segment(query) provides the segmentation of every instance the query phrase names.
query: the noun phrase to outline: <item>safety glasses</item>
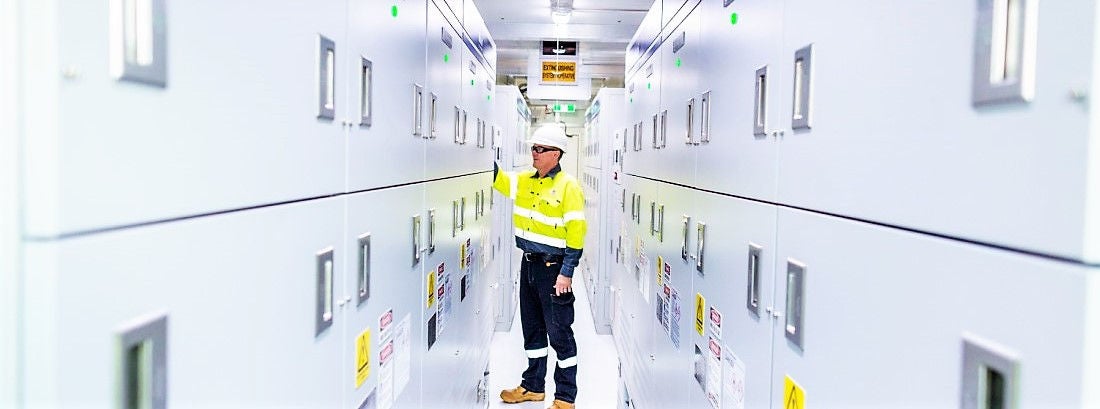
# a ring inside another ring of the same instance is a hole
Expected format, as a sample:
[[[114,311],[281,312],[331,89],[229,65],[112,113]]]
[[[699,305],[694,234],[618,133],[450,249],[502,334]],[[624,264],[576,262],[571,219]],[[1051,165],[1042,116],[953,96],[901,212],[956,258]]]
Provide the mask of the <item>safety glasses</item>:
[[[535,145],[531,146],[531,151],[537,153],[541,154],[550,151],[560,151],[560,149],[541,146],[533,146]]]

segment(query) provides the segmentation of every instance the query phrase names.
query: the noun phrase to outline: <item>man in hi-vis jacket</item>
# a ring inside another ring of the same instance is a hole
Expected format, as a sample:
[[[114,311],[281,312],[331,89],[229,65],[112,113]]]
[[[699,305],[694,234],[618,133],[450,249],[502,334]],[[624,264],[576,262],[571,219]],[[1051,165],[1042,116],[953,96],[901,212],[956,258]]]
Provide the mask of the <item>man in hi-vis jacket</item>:
[[[560,160],[567,145],[567,136],[558,125],[544,125],[535,131],[530,140],[534,171],[503,172],[494,164],[494,188],[514,200],[513,221],[517,247],[523,251],[519,292],[522,327],[528,366],[518,387],[500,392],[501,399],[507,403],[544,400],[548,350],[548,344],[554,348],[557,358],[554,371],[555,393],[554,409],[573,409],[577,391],[577,348],[571,326],[574,320],[574,297],[571,286],[573,273],[581,255],[586,230],[583,190],[575,178],[561,171]]]

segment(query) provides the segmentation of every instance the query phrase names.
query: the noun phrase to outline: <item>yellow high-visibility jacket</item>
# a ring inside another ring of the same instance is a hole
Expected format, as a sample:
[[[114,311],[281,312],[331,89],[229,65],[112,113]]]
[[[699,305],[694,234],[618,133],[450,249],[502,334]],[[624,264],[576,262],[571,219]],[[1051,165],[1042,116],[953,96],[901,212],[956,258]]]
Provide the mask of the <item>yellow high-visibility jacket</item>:
[[[514,200],[513,221],[517,247],[526,252],[563,255],[561,274],[571,278],[582,253],[586,231],[583,190],[575,178],[561,171],[559,164],[544,177],[539,177],[536,171],[512,172],[501,171],[494,163],[494,189]]]

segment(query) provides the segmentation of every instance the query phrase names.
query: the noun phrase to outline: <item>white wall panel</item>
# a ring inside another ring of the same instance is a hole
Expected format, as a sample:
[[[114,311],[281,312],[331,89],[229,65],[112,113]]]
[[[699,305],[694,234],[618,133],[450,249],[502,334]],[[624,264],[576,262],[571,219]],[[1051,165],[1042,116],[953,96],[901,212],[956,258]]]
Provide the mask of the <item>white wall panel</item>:
[[[109,4],[105,2],[53,1],[35,5],[34,29],[30,28],[27,47],[53,56],[28,58],[40,74],[27,80],[27,91],[44,96],[27,105],[27,120],[42,123],[28,148],[26,175],[29,181],[27,224],[31,235],[44,236],[331,194],[343,190],[344,131],[339,120],[318,120],[318,33],[335,41],[337,64],[347,58],[345,1],[327,1],[263,7],[240,1],[208,1],[173,3],[167,10],[167,85],[163,88],[116,81],[109,71]],[[336,112],[344,112],[346,73],[337,69]],[[248,30],[240,30],[241,22],[248,22]]]

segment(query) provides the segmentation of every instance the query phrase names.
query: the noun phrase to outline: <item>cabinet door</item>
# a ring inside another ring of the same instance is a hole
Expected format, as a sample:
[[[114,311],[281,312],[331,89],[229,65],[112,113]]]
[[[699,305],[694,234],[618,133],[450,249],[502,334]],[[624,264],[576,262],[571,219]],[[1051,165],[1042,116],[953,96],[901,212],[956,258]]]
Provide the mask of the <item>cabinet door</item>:
[[[436,232],[433,249],[425,257],[424,289],[426,294],[430,283],[434,290],[434,298],[424,299],[422,304],[423,322],[428,332],[424,345],[427,350],[424,360],[424,385],[434,385],[432,392],[424,397],[424,407],[439,407],[446,405],[473,407],[477,401],[476,391],[487,363],[483,341],[489,328],[481,319],[480,287],[484,281],[477,260],[481,234],[479,221],[474,217],[477,180],[481,175],[431,182],[426,185],[427,208],[436,210]]]
[[[27,47],[41,52],[29,54],[26,86],[30,94],[51,96],[26,106],[26,148],[26,178],[34,181],[25,192],[27,234],[46,237],[330,195],[344,191],[345,130],[341,121],[346,111],[347,71],[339,68],[351,57],[346,39],[346,1],[327,0],[256,7],[248,2],[186,2],[153,8],[164,13],[158,18],[132,20],[135,32],[170,32],[163,41],[151,40],[150,65],[163,65],[163,85],[117,79],[126,74],[111,69],[124,64],[113,60],[112,45],[121,48],[122,36],[110,37],[112,16],[124,8],[111,8],[109,2],[62,4],[52,13],[38,13],[26,26]],[[36,60],[38,54],[60,60],[74,77],[65,80],[54,60]]]
[[[1086,256],[1084,220],[1092,217],[1085,200],[1098,185],[1088,182],[1088,169],[1096,158],[1086,147],[1091,136],[1091,115],[1071,94],[1094,74],[1092,55],[1073,51],[1075,43],[1088,50],[1095,41],[1095,14],[1065,2],[1026,2],[1015,15],[1023,25],[994,21],[988,33],[996,27],[1022,35],[1016,45],[1002,45],[1009,55],[1020,55],[1020,74],[1009,74],[999,82],[1035,82],[1031,100],[983,103],[976,99],[976,84],[993,80],[974,71],[992,58],[981,59],[981,52],[994,45],[975,39],[989,35],[979,26],[1000,2],[908,2],[875,5],[835,4],[811,0],[791,0],[784,5],[782,65],[793,66],[797,51],[813,44],[812,58],[806,60],[809,127],[789,132],[780,144],[779,202],[795,206],[988,243],[1076,259]],[[790,129],[793,103],[783,107],[782,127]],[[786,74],[784,94],[792,95],[792,74]],[[935,20],[934,25],[900,23]],[[1021,195],[1041,199],[1019,201]],[[1027,75],[1029,66],[1041,67]]]
[[[620,349],[625,382],[636,405],[647,408],[655,401],[658,387],[654,373],[654,334],[656,323],[653,300],[656,255],[649,227],[649,202],[657,198],[657,185],[653,182],[638,178],[630,177],[627,183],[629,192],[634,201],[636,211],[632,213],[635,217],[627,222],[626,229],[629,242],[629,249],[625,274],[619,275],[616,301],[619,305],[618,323],[615,332]]]
[[[33,357],[26,369],[27,402],[30,406],[73,407],[116,407],[121,385],[155,385],[167,378],[167,407],[204,407],[215,405],[238,407],[282,406],[289,402],[310,402],[327,407],[340,406],[342,390],[353,380],[340,361],[344,347],[346,303],[341,307],[339,295],[348,257],[342,244],[344,198],[332,198],[141,227],[27,245],[27,274],[26,356]],[[141,330],[158,317],[167,317],[159,339],[167,342],[166,355],[158,363],[155,330]],[[66,370],[56,370],[64,362]]]
[[[627,173],[652,177],[657,177],[660,145],[660,112],[662,76],[661,55],[659,51],[643,62],[638,72],[629,80],[628,87],[631,92],[628,98],[627,116],[632,129],[632,143],[627,155],[628,159],[625,165]]]
[[[696,152],[705,147],[702,141],[701,124],[704,94],[700,91],[701,73],[706,68],[700,52],[704,46],[700,39],[700,27],[701,13],[692,12],[672,28],[668,29],[669,34],[660,50],[661,71],[663,76],[658,123],[659,128],[657,161],[654,165],[653,173],[646,175],[664,180],[691,186],[695,184]]]
[[[351,74],[345,85],[348,91],[348,118],[352,123],[348,137],[348,170],[349,190],[354,191],[424,180],[425,139],[418,134],[431,125],[433,105],[431,90],[427,90],[424,51],[430,41],[434,50],[441,46],[439,29],[425,36],[426,3],[422,2],[402,2],[395,17],[390,12],[380,13],[377,5],[360,2],[348,2],[349,37],[346,60],[341,63]],[[435,101],[436,121],[448,112]],[[434,54],[432,58],[443,58]]]
[[[423,281],[427,262],[412,263],[412,251],[417,245],[424,246],[431,220],[422,205],[425,185],[406,186],[348,196],[347,229],[344,251],[348,258],[346,280],[341,283],[342,295],[348,300],[341,365],[340,384],[346,392],[345,402],[356,407],[373,393],[377,400],[392,399],[396,407],[421,406],[423,373],[420,364],[424,359],[425,325],[420,314],[426,299]],[[364,331],[369,331],[369,374],[360,387],[351,387],[357,384],[360,345],[356,342]],[[420,221],[420,232],[414,232],[414,216]],[[381,398],[386,394],[393,398]],[[415,239],[419,233],[420,243]]]
[[[694,258],[682,259],[683,249],[691,246],[696,238],[690,236],[687,245],[683,241],[683,221],[696,213],[696,193],[690,189],[663,183],[652,182],[657,190],[653,230],[647,242],[649,266],[642,274],[647,275],[649,302],[646,319],[652,324],[653,340],[651,365],[653,394],[651,398],[655,407],[681,407],[687,398],[692,379],[689,375],[694,352],[694,302],[693,281],[696,276]],[[645,199],[647,207],[651,201]]]
[[[434,3],[428,3],[428,11],[426,40],[427,44],[427,85],[424,92],[425,116],[424,137],[427,138],[426,178],[431,179],[462,174],[461,170],[470,163],[463,156],[463,138],[468,135],[467,124],[475,118],[468,113],[468,107],[463,105],[460,87],[462,63],[465,46],[459,33]]]
[[[692,380],[687,398],[693,407],[708,407],[708,381],[713,398],[724,403],[725,407],[740,407],[733,404],[740,399],[743,407],[769,407],[771,361],[772,356],[774,265],[776,250],[776,225],[777,211],[776,206],[705,192],[696,192],[693,197],[696,209],[690,218],[688,256],[691,263],[692,291],[687,297],[693,301],[696,293],[705,298],[702,336],[695,329],[695,310],[689,307],[686,320],[687,332],[703,354],[701,370],[709,377],[711,373],[722,374],[722,378],[713,381],[709,378],[701,385]],[[739,384],[743,388],[741,393],[729,394],[725,387],[727,383]],[[717,372],[710,370],[714,356],[719,356]],[[720,355],[710,349],[710,340],[715,339]]]
[[[1082,351],[1088,350],[1081,328],[1088,327],[1085,308],[1091,272],[1080,266],[789,209],[779,211],[776,303],[784,315],[775,329],[772,405],[783,405],[786,375],[805,390],[806,406],[835,407],[877,406],[900,407],[956,407],[966,378],[981,374],[980,370],[964,371],[964,341],[976,341],[1015,363],[1015,373],[1001,371],[1008,402],[1019,407],[1079,407],[1085,386],[1075,381],[1083,372]],[[1043,309],[1030,302],[1038,294],[1058,294],[1054,297],[1042,297]],[[1056,320],[1049,317],[1051,310],[1061,312]],[[800,297],[795,296],[798,283],[803,290]],[[791,319],[793,312],[802,319]]]
[[[790,82],[788,55],[781,55],[783,2],[734,2],[727,6],[721,1],[702,2],[695,14],[700,14],[701,48],[698,58],[702,58],[697,106],[699,127],[697,134],[700,144],[697,150],[697,187],[743,197],[774,201],[777,181],[776,151],[778,142],[771,134],[781,127],[783,117],[789,113],[789,90],[780,86]]]

